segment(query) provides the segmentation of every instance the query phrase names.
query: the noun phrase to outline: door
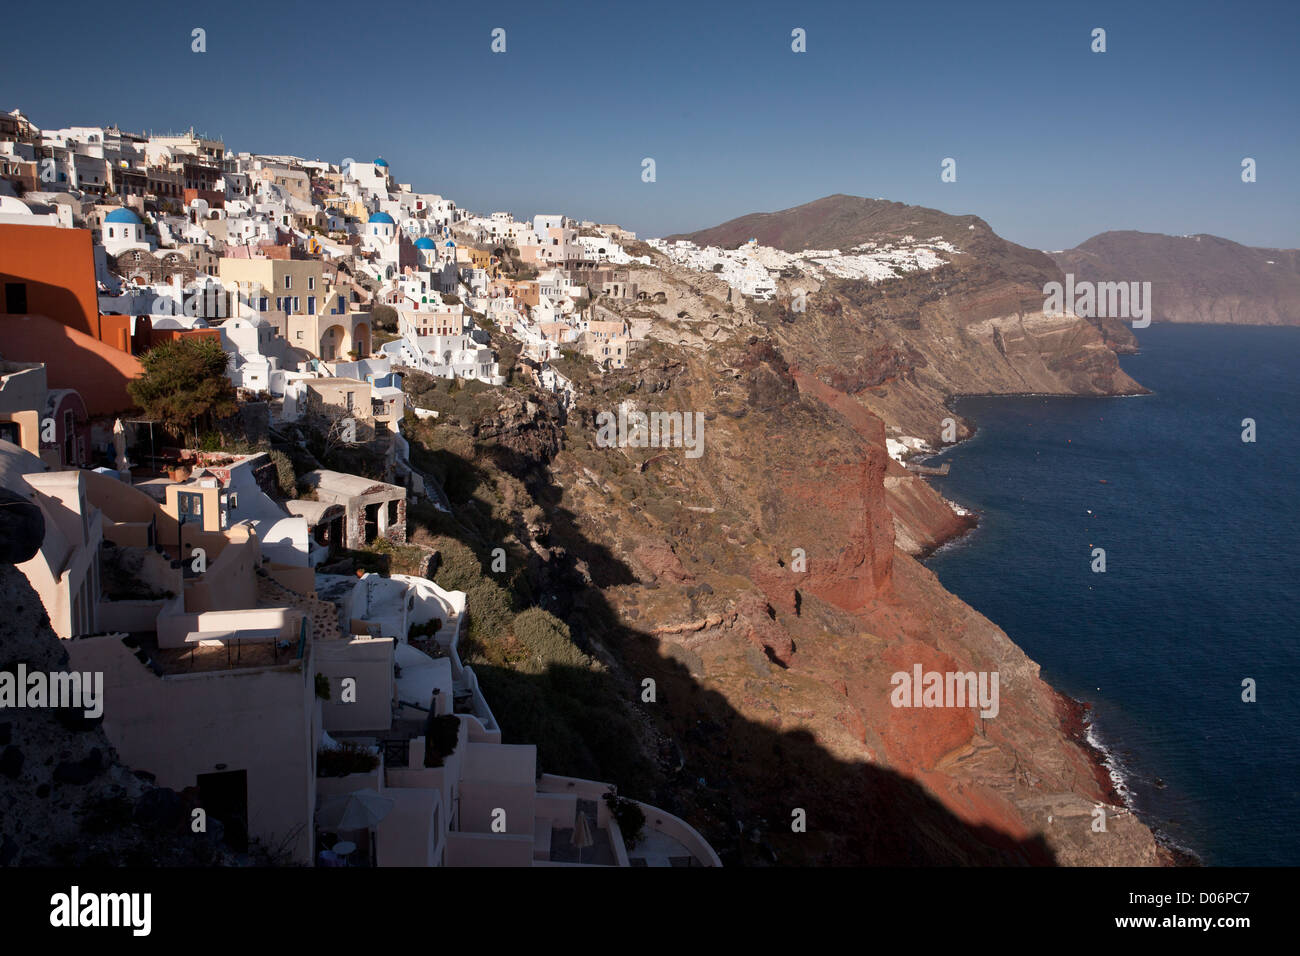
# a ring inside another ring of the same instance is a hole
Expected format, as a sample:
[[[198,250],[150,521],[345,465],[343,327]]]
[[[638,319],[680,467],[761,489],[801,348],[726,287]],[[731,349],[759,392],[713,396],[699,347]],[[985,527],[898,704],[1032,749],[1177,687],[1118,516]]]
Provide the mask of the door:
[[[197,782],[200,793],[200,804],[209,818],[221,821],[224,828],[224,841],[235,852],[248,852],[248,838],[247,771],[240,770],[217,772],[197,775]]]

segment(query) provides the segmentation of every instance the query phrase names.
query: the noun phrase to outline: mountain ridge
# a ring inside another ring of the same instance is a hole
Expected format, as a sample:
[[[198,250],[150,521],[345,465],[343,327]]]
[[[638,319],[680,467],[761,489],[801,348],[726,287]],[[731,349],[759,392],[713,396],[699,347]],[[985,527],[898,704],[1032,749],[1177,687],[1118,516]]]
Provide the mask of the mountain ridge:
[[[1078,281],[1151,281],[1152,321],[1179,323],[1210,323],[1264,325],[1300,325],[1300,250],[1248,246],[1210,234],[1176,236],[1131,230],[1101,232],[1070,250],[1047,253],[1064,272],[1073,273]]]

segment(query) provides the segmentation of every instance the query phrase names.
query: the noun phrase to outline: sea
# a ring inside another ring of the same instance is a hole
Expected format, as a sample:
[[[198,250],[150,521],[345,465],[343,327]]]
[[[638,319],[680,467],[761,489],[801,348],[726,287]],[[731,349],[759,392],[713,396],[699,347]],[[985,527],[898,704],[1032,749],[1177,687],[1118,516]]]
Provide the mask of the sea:
[[[1043,677],[1057,689],[1093,705],[1092,738],[1107,752],[1123,798],[1168,842],[1196,854],[1205,865],[1299,865],[1300,861],[1300,415],[1300,327],[1155,325],[1137,332],[1141,353],[1120,358],[1123,368],[1153,394],[1130,397],[972,397],[956,399],[953,408],[978,428],[973,437],[926,461],[952,463],[949,476],[931,480],[946,498],[978,514],[979,526],[926,561],[946,587],[995,622],[1042,667]]]

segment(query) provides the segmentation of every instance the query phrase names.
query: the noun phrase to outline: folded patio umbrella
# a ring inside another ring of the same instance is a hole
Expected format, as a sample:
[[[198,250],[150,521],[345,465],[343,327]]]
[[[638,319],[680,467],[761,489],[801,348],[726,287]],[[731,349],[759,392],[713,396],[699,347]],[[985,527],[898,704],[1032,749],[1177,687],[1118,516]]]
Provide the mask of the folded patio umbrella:
[[[579,812],[576,819],[571,841],[578,850],[578,862],[581,862],[583,848],[592,846],[595,842],[586,813]]]
[[[317,824],[322,830],[332,831],[369,829],[375,826],[389,814],[395,805],[395,801],[383,796],[373,789],[368,789],[346,794],[333,795],[322,801],[316,813]]]

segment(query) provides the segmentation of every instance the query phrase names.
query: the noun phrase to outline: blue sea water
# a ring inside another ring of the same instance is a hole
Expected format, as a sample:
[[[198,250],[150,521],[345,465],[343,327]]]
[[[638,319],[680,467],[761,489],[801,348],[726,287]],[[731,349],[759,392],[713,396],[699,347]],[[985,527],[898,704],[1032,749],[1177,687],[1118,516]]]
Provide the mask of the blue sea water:
[[[980,515],[979,528],[927,561],[944,585],[1003,628],[1041,666],[1044,678],[1063,692],[1095,704],[1094,730],[1124,775],[1132,804],[1146,820],[1211,865],[1300,865],[1300,516],[1300,328],[1157,325],[1138,332],[1142,353],[1120,359],[1125,370],[1155,394],[1121,398],[964,398],[954,408],[978,427],[975,436],[929,461],[951,461],[951,475],[934,481],[941,493]],[[1256,442],[1242,442],[1243,418],[1256,422]],[[1255,681],[1257,702],[1243,703],[1243,679]],[[1093,572],[1093,548],[1105,549],[1105,573]]]

